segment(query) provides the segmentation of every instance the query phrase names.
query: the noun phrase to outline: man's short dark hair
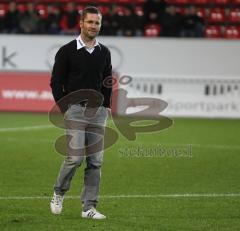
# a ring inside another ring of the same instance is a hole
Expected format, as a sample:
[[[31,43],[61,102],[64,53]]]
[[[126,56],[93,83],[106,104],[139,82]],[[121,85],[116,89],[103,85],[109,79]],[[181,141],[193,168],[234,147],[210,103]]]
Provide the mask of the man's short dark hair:
[[[91,6],[86,6],[88,7],[84,8],[81,14],[81,20],[84,20],[88,12],[89,13],[94,14],[98,14],[102,16],[101,12],[100,11],[97,7]]]

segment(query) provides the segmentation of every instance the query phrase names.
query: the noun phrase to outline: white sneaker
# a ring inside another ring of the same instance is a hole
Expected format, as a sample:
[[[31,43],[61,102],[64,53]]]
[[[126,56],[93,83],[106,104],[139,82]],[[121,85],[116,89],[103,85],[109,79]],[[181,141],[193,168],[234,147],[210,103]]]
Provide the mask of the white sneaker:
[[[54,195],[50,203],[51,212],[54,214],[60,214],[62,210],[62,208],[64,196],[58,195],[57,196],[54,192]]]
[[[82,218],[86,218],[99,219],[106,219],[106,216],[100,213],[93,207],[92,208],[86,211],[87,212],[82,212]]]

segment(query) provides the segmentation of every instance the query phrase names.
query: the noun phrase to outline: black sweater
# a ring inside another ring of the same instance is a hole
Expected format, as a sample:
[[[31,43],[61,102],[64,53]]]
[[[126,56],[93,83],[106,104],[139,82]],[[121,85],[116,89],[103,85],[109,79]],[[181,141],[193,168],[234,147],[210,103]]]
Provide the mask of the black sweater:
[[[84,48],[78,49],[77,51],[77,41],[73,40],[59,49],[55,57],[55,62],[53,67],[51,81],[50,85],[52,89],[53,96],[56,102],[66,95],[77,90],[84,89],[92,89],[97,91],[103,95],[104,99],[103,106],[110,108],[111,106],[111,99],[112,87],[107,86],[103,85],[103,81],[108,77],[108,78],[112,76],[112,72],[111,57],[109,49],[103,45],[99,43],[99,46],[96,46],[94,50],[91,54]]]

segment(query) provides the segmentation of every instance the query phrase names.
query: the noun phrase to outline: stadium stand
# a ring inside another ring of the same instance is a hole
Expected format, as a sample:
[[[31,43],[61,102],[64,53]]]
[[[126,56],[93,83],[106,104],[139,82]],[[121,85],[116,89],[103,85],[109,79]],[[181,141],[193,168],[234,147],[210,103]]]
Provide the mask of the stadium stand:
[[[30,5],[33,1],[27,0],[16,0],[11,2],[4,0],[0,0],[0,33],[17,33],[40,34],[75,34],[79,33],[78,23],[79,15],[84,7],[88,5],[94,5],[99,7],[104,17],[103,22],[102,35],[109,36],[139,36],[156,37],[160,36],[171,37],[199,37],[212,38],[239,39],[240,23],[240,0],[149,0],[97,0],[93,1],[85,0],[76,0],[71,3],[66,0],[42,0],[34,1],[34,8],[35,12],[28,11]],[[29,19],[33,20],[33,23],[26,23]]]

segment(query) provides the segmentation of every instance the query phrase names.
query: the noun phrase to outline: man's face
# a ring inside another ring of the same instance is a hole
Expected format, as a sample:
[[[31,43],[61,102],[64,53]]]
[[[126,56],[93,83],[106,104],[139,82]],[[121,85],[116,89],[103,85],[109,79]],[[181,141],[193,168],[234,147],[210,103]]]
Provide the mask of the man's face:
[[[87,13],[84,19],[80,21],[80,23],[81,33],[85,36],[91,39],[95,38],[98,34],[100,30],[101,24],[101,19],[102,19],[101,15],[97,14]]]

